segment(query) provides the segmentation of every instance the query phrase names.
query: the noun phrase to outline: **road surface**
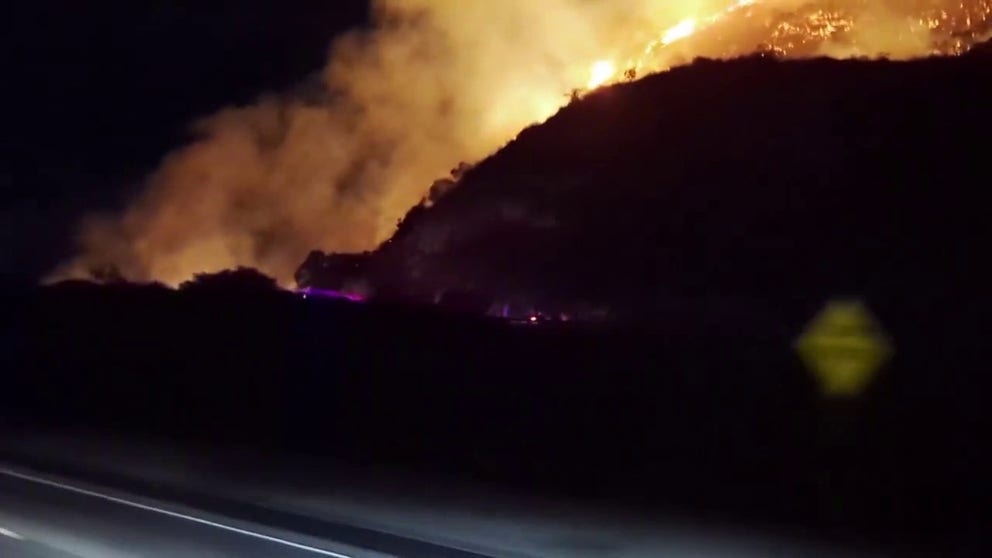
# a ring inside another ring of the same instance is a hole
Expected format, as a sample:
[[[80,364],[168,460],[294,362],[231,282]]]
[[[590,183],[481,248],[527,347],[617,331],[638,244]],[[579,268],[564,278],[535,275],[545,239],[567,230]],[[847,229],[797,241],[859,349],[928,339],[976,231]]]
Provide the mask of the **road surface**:
[[[23,471],[0,468],[0,557],[25,558],[143,558],[175,557],[202,558],[238,557],[249,558],[368,558],[394,555],[413,556],[480,556],[443,547],[426,548],[433,545],[410,540],[400,549],[394,535],[365,532],[367,546],[355,546],[335,540],[321,540],[308,533],[295,534],[284,529],[250,524],[172,505],[167,505],[82,484]],[[384,552],[390,545],[399,548],[399,552]],[[328,532],[334,533],[333,525],[328,525]],[[312,524],[303,531],[314,531]]]
[[[359,558],[354,555],[302,544],[223,521],[218,521],[74,485],[32,476],[19,477],[0,473],[0,557],[72,558],[141,556],[152,558],[161,556],[216,557],[226,556],[253,557],[316,558],[320,557]]]
[[[372,516],[360,506],[334,515],[355,520],[349,524],[250,503],[252,498],[234,501],[218,494],[194,491],[157,482],[65,465],[56,467],[8,457],[0,460],[0,558],[137,558],[306,557],[379,558],[393,555],[405,558],[487,558],[491,556],[569,558],[577,556],[623,556],[635,558],[702,556],[729,558],[780,556],[836,557],[856,554],[748,532],[728,532],[685,523],[615,524],[608,517],[597,515],[549,523],[529,508],[502,508],[498,514],[481,519],[469,517],[481,507],[493,504],[487,497],[474,498],[456,514],[426,506],[406,509],[399,497],[392,526],[388,520],[392,499],[382,502],[375,497]],[[411,528],[409,513],[419,513],[418,528]],[[407,536],[385,532],[389,529],[412,534]],[[445,541],[444,545],[411,536]],[[503,539],[503,546],[493,542],[493,536]],[[376,530],[358,525],[380,525]]]

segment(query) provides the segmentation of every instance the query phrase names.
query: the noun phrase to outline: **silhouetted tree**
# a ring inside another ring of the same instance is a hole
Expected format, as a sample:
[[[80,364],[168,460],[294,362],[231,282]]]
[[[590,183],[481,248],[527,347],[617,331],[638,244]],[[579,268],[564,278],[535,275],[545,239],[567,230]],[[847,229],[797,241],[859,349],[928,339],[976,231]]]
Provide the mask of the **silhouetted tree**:
[[[119,269],[113,265],[106,265],[93,268],[89,271],[89,273],[92,279],[97,282],[106,284],[121,283],[125,282],[125,279]]]
[[[226,270],[215,273],[206,273],[196,274],[193,279],[180,284],[181,291],[198,292],[244,292],[277,291],[279,287],[276,280],[252,268],[239,267],[233,270]]]
[[[335,253],[327,254],[314,250],[296,272],[294,276],[298,287],[311,287],[336,290],[343,289],[346,285],[366,280],[367,265],[372,256],[369,252],[357,253]]]

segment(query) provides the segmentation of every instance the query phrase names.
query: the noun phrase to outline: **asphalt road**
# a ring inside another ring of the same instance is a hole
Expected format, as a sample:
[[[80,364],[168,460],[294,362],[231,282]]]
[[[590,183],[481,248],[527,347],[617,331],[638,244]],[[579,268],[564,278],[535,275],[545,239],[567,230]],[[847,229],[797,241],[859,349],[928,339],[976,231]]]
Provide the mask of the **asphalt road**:
[[[0,558],[158,558],[287,557],[380,558],[391,555],[406,558],[488,558],[492,556],[365,528],[341,524],[212,497],[200,497],[158,485],[109,480],[97,483],[83,475],[43,473],[0,465]],[[636,529],[628,534],[641,541],[629,548],[599,539],[578,537],[573,533],[557,540],[535,524],[533,529],[512,535],[546,539],[548,556],[595,555],[656,556],[830,556],[853,555],[822,548],[795,546],[795,541],[789,542],[692,529],[685,531],[659,526],[660,532],[649,535]],[[501,556],[524,556],[502,552]]]
[[[263,533],[258,530],[173,510],[88,489],[62,484],[47,484],[0,473],[0,556],[35,558],[111,558],[137,556],[153,558],[182,556],[191,558],[235,556],[249,558],[258,557],[315,558],[319,557],[358,558],[358,554],[339,552],[313,547]]]
[[[0,463],[0,558],[27,556],[86,558],[119,558],[172,556],[207,557],[317,557],[362,558],[392,556],[408,558],[490,558],[488,555],[343,523],[339,523],[220,497],[68,466],[56,467],[37,465],[28,460],[14,469]]]

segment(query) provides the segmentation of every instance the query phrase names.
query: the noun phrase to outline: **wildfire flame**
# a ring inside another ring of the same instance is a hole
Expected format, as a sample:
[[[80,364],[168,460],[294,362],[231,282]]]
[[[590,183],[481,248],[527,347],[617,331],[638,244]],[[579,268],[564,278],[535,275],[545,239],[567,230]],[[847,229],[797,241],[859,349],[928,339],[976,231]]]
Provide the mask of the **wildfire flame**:
[[[667,31],[662,36],[659,42],[663,45],[668,45],[680,40],[688,37],[695,33],[698,23],[695,17],[684,20]],[[648,50],[652,48],[650,46]]]
[[[110,266],[128,278],[178,284],[194,274],[238,266],[254,267],[289,285],[296,267],[311,249],[341,252],[370,250],[393,234],[397,220],[422,199],[432,182],[461,161],[476,161],[492,153],[528,125],[546,120],[568,102],[568,91],[591,90],[669,68],[701,56],[721,59],[764,50],[783,57],[821,56],[906,58],[937,53],[957,54],[992,35],[992,0],[513,0],[466,2],[462,0],[372,0],[376,28],[339,37],[324,72],[322,95],[269,95],[253,105],[226,109],[197,124],[197,140],[166,157],[147,182],[146,190],[119,216],[86,219],[80,235],[81,253],[52,275],[57,278],[85,276]]]
[[[609,60],[601,60],[594,63],[590,70],[590,79],[587,85],[588,89],[595,89],[603,85],[612,79],[615,75],[617,70],[615,64]]]
[[[952,9],[940,6],[941,2],[930,2],[931,10],[922,9],[917,17],[907,17],[903,22],[907,35],[927,31],[945,30],[944,42],[936,41],[926,50],[915,44],[902,57],[917,56],[927,54],[959,54],[975,43],[992,37],[992,0],[980,0],[975,2],[961,2]],[[804,16],[795,19],[781,18],[771,30],[769,37],[774,44],[767,46],[778,55],[802,55],[800,47],[807,46],[817,41],[826,42],[839,35],[853,32],[856,20],[828,2],[828,7],[820,7],[814,2],[808,2],[795,12]],[[705,16],[692,15],[667,28],[645,46],[640,54],[628,61],[626,75],[641,75],[644,71],[655,72],[667,69],[666,63],[652,60],[659,50],[693,37],[698,33],[722,23],[739,12],[746,21],[752,14],[746,10],[766,4],[778,5],[772,0],[737,0],[721,11]],[[617,63],[613,60],[597,60],[591,68],[588,89],[595,89],[617,82]],[[817,54],[837,54],[851,56],[892,55],[888,52],[874,52],[871,47],[863,48],[851,45],[847,52],[825,50]],[[738,48],[718,53],[718,57],[747,54]]]
[[[645,64],[644,59],[652,54],[657,48],[667,46],[692,36],[700,27],[700,21],[695,15],[682,20],[662,33],[659,38],[650,42],[643,50],[643,56],[630,64],[629,69],[635,72],[642,70]],[[591,78],[587,86],[590,89],[596,89],[610,82],[617,75],[617,65],[611,60],[601,60],[594,63],[590,71]],[[755,4],[759,0],[739,0],[722,12],[704,19],[704,23],[708,25],[718,21],[740,9]]]

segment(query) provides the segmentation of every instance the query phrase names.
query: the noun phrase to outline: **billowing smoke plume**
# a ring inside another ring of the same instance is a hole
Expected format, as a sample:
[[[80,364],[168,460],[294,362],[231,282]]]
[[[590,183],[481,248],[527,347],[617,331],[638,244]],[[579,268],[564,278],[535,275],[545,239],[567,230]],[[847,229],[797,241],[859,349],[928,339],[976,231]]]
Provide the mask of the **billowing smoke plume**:
[[[196,124],[197,141],[167,156],[148,180],[143,193],[120,216],[87,218],[80,231],[81,253],[56,273],[58,277],[86,275],[111,266],[130,279],[178,283],[196,273],[251,265],[289,284],[294,270],[310,250],[359,251],[373,248],[391,234],[398,219],[424,196],[432,182],[463,161],[476,161],[497,149],[527,125],[546,119],[567,102],[570,92],[656,71],[697,55],[728,56],[747,54],[766,41],[784,55],[885,55],[899,57],[927,54],[952,35],[942,29],[950,18],[963,18],[962,10],[988,16],[992,0],[777,0],[375,0],[374,29],[344,36],[334,44],[318,91],[267,96],[250,106],[228,108]],[[735,31],[715,33],[720,39],[707,40],[706,29],[718,26]]]

